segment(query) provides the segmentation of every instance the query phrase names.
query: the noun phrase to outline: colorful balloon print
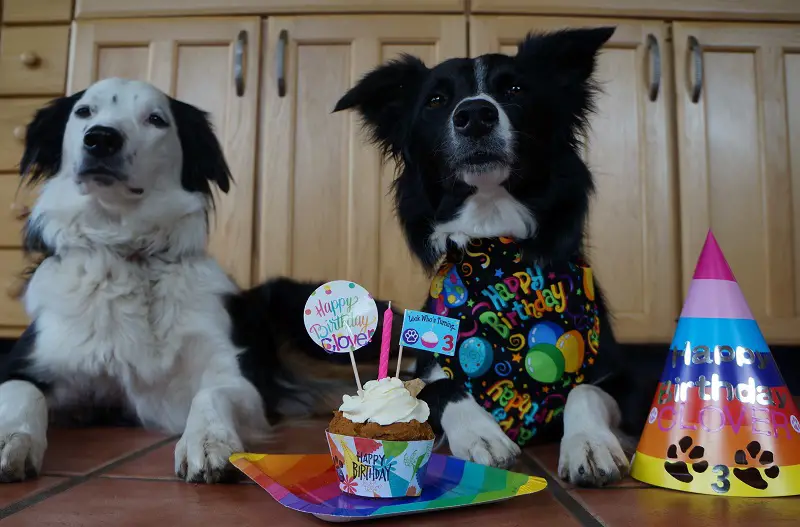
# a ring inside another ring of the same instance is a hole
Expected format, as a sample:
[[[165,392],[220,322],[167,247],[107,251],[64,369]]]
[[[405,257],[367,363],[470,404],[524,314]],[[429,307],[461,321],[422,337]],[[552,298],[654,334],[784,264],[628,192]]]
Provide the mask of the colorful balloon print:
[[[564,358],[560,350],[551,344],[541,343],[533,346],[529,351],[525,359],[525,367],[527,372],[535,381],[547,384],[553,383],[563,376],[565,364]]]
[[[561,335],[555,345],[563,356],[565,362],[564,371],[571,373],[577,372],[583,363],[585,351],[585,343],[581,334],[576,330],[572,330]]]
[[[562,328],[552,321],[543,321],[533,326],[529,332],[528,337],[528,343],[529,347],[541,343],[555,345],[558,339],[564,332]]]
[[[485,374],[493,366],[494,353],[491,345],[485,338],[479,337],[471,337],[461,342],[458,353],[460,364],[464,372],[470,377],[479,377]]]

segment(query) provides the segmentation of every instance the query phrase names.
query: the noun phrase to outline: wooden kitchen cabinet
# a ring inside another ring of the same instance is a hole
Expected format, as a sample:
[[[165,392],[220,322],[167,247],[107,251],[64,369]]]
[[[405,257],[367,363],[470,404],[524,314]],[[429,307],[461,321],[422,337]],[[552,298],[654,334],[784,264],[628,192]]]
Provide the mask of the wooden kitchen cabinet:
[[[671,340],[679,310],[679,262],[677,227],[677,207],[673,158],[671,107],[672,88],[670,51],[666,43],[667,25],[658,21],[472,16],[471,21],[471,52],[474,56],[491,52],[515,54],[518,42],[530,31],[543,31],[566,27],[613,25],[618,28],[599,56],[597,74],[604,93],[597,100],[598,113],[593,117],[585,157],[594,175],[597,191],[592,203],[587,229],[588,252],[598,283],[602,286],[614,315],[616,336],[622,342],[667,342]],[[650,100],[650,88],[655,62],[652,55],[660,51],[660,79],[655,100]],[[648,48],[649,36],[655,40]]]
[[[395,217],[388,189],[394,176],[394,166],[380,163],[378,150],[368,142],[353,111],[330,114],[339,98],[368,70],[404,51],[420,56],[429,66],[455,56],[466,56],[466,21],[463,16],[331,16],[269,17],[265,31],[260,152],[260,216],[257,244],[259,279],[281,274],[311,280],[349,279],[358,282],[375,295],[392,300],[397,306],[418,309],[424,300],[430,283],[418,264],[412,260]],[[281,52],[284,62],[285,94],[279,89],[278,66]]]
[[[769,344],[797,344],[800,340],[800,51],[800,27],[787,25],[676,22],[674,26],[675,78],[677,104],[684,291],[688,286],[708,229],[712,228]]]
[[[261,22],[258,17],[237,17],[233,18],[141,19],[73,23],[67,91],[73,93],[87,87],[98,79],[115,76],[145,80],[172,96],[209,112],[235,181],[227,195],[217,191],[216,213],[211,218],[210,250],[226,271],[232,275],[241,286],[248,286],[252,279],[252,255],[255,189],[254,177],[259,79],[259,55]],[[235,80],[237,56],[242,56],[243,93],[238,94]]]

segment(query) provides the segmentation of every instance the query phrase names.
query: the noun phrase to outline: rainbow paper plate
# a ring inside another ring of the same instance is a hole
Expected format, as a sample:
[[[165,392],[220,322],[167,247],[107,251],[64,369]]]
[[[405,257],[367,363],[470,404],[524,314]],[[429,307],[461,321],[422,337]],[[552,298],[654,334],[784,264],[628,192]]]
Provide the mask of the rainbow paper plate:
[[[230,457],[231,463],[264,489],[283,506],[332,522],[344,522],[462,507],[505,500],[518,496],[538,492],[546,488],[546,481],[541,478],[485,466],[438,454],[432,454],[428,465],[424,489],[421,496],[389,499],[361,497],[343,494],[329,454],[278,455],[237,453]]]

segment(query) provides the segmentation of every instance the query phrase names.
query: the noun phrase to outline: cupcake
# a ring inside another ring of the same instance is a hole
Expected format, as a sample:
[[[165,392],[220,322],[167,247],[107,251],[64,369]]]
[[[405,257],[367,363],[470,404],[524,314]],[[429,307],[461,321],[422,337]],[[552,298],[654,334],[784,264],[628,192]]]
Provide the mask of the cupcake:
[[[387,377],[382,379],[367,382],[357,396],[344,395],[342,404],[335,413],[326,433],[330,449],[342,492],[366,497],[385,498],[411,496],[419,496],[422,490],[422,482],[432,450],[435,435],[427,420],[430,412],[426,403],[416,397],[425,384],[418,379],[404,383],[398,378]]]

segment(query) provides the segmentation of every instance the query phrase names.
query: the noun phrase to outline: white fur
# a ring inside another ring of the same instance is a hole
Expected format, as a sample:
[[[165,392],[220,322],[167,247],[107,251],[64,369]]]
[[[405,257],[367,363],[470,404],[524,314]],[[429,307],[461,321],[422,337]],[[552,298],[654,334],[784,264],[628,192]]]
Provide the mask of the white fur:
[[[579,485],[600,486],[622,479],[629,471],[629,462],[617,436],[621,417],[621,412],[615,400],[600,388],[590,385],[580,385],[569,393],[564,411],[564,433],[561,444],[558,471],[561,478]]]
[[[27,474],[40,472],[47,443],[47,407],[44,395],[33,385],[24,381],[11,381],[0,384],[0,482],[17,481],[25,478]]]
[[[441,424],[453,455],[457,457],[485,465],[503,468],[512,467],[521,452],[520,448],[506,435],[494,418],[477,403],[473,397],[469,395],[460,401],[448,403],[442,411]]]
[[[45,242],[57,252],[38,267],[23,297],[26,308],[38,331],[32,356],[33,370],[47,376],[54,386],[46,403],[53,411],[79,401],[98,400],[127,407],[146,425],[166,432],[183,434],[175,452],[177,472],[188,480],[216,481],[227,464],[227,457],[246,443],[262,437],[267,429],[260,395],[241,374],[237,360],[239,352],[230,339],[231,322],[222,297],[238,289],[206,251],[206,201],[201,195],[183,190],[180,181],[182,154],[166,96],[148,84],[111,78],[91,86],[77,106],[87,101],[93,108],[92,123],[121,128],[132,154],[126,166],[127,180],[107,187],[76,178],[82,159],[83,122],[70,118],[64,141],[64,162],[60,173],[45,184],[30,220],[40,228]],[[46,422],[41,422],[44,405],[33,391],[8,382],[0,386],[0,395],[10,391],[22,409],[12,413],[11,404],[0,404],[0,442],[12,434],[31,434],[31,447],[13,446],[9,460],[29,455],[38,471],[44,449]],[[160,111],[172,126],[157,130],[142,123],[151,111]],[[132,185],[144,192],[131,194]],[[21,479],[16,470],[10,479]]]
[[[505,433],[495,419],[476,402],[470,394],[460,401],[446,403],[442,411],[441,423],[444,433],[440,441],[447,440],[452,453],[457,457],[481,464],[503,468],[510,468],[522,451]],[[439,363],[434,363],[430,369],[423,374],[422,380],[428,384],[448,377]]]
[[[488,238],[506,236],[524,239],[534,235],[537,228],[536,221],[530,210],[518,201],[500,184],[479,185],[475,194],[467,198],[455,218],[447,222],[435,225],[430,241],[434,249],[440,253],[445,251],[448,238],[461,247],[465,247],[470,239]],[[497,179],[503,176],[489,176],[488,178]]]

